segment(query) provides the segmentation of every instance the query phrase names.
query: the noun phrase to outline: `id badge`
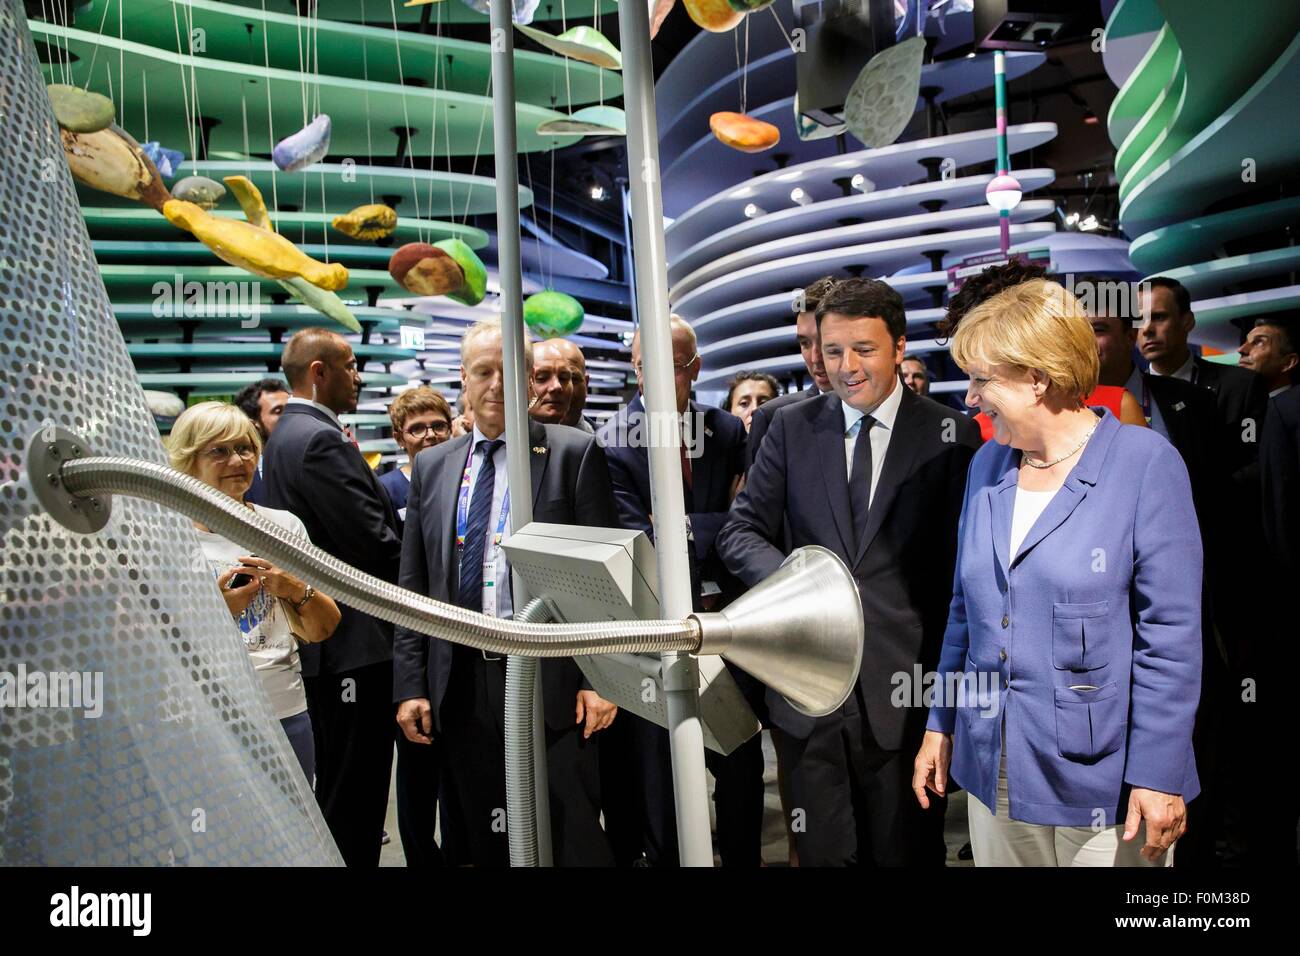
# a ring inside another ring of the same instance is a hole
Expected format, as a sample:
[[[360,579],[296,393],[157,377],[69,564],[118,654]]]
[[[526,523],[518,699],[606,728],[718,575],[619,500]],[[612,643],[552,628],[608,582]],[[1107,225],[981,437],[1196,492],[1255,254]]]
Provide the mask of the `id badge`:
[[[496,562],[494,560],[483,564],[483,614],[494,618],[498,616],[497,580],[495,576]]]

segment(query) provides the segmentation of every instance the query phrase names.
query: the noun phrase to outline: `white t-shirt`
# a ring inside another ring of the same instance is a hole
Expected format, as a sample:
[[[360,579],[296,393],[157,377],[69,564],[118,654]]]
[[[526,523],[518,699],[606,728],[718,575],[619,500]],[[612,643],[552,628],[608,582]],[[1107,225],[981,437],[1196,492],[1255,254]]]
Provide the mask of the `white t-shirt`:
[[[263,587],[234,624],[270,699],[277,718],[284,719],[304,712],[307,708],[296,641],[290,631],[286,613],[278,600]],[[238,557],[249,555],[249,549],[212,532],[197,531],[202,549],[216,577],[238,565]],[[304,538],[309,536],[299,518],[289,512],[253,505],[257,514]]]
[[[1056,494],[1058,490],[1038,491],[1027,491],[1017,486],[1013,512],[1009,554],[1010,560],[1014,560],[1028,532]]]

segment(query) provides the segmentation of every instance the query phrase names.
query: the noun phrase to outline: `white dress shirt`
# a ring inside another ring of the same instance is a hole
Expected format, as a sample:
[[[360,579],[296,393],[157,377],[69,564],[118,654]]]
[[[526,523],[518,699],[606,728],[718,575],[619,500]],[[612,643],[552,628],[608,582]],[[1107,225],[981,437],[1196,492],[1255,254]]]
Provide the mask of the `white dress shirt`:
[[[493,455],[495,470],[495,481],[484,553],[485,563],[493,559],[493,540],[501,515],[501,511],[508,486],[507,459],[504,430],[498,437],[502,442]],[[510,567],[503,548],[497,556],[493,575],[492,586],[496,596],[496,617],[513,617],[513,604],[511,590]],[[475,425],[472,434],[472,457],[466,513],[471,505],[484,455],[478,444],[487,439]],[[507,519],[502,537],[503,544],[510,536],[510,527]],[[484,613],[488,610],[490,596],[485,594]],[[484,588],[486,593],[488,582],[485,577]]]
[[[312,400],[294,396],[292,396],[287,400],[286,405],[295,404],[308,406],[319,410],[326,414],[332,422],[342,430],[343,426],[336,413],[328,407],[318,402]]]
[[[1170,377],[1177,378],[1192,384],[1196,384],[1195,364],[1194,356],[1189,355],[1185,363],[1178,369],[1171,373]],[[1149,370],[1151,374],[1160,375],[1153,365]]]
[[[1149,419],[1150,427],[1164,438],[1169,439],[1168,430],[1156,401],[1148,392],[1140,369],[1135,364],[1129,377],[1125,384],[1124,388],[1143,405],[1145,413]]]
[[[892,391],[871,414],[876,421],[869,433],[872,455],[872,471],[868,509],[871,506],[882,471],[902,396],[903,385],[896,379]],[[845,433],[844,439],[847,468],[847,478],[852,479],[853,453],[861,423],[866,414],[842,401]]]

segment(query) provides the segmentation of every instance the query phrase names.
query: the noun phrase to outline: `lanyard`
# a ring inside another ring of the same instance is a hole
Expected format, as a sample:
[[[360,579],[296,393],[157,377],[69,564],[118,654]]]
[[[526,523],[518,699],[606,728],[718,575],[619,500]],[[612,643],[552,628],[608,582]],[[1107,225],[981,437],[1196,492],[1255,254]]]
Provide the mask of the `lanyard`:
[[[494,616],[496,603],[495,590],[495,568],[508,516],[510,504],[510,493],[507,487],[490,549],[485,547],[483,581],[485,589],[491,589],[491,611],[484,611]],[[457,511],[456,544],[458,560],[463,550],[468,528],[468,511],[470,503],[470,488],[473,454],[472,446],[462,477],[458,498]]]

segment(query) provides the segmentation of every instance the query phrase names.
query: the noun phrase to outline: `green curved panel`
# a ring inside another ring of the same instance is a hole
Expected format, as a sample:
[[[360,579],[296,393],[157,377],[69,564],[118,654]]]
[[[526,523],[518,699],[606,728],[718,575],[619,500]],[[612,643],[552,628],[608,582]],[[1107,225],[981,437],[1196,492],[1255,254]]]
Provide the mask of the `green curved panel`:
[[[233,392],[264,377],[284,377],[279,373],[269,373],[264,370],[247,372],[137,373],[137,378],[143,388],[166,388],[227,389]],[[364,388],[377,388],[404,385],[408,382],[404,376],[386,373],[360,372]]]
[[[392,24],[394,17],[399,25],[412,25],[419,22],[424,7],[403,7],[403,0],[318,0],[319,17],[342,21],[365,22],[378,25]],[[563,13],[571,25],[580,20],[592,21],[595,8],[594,0],[543,0],[534,14],[534,22],[559,21]],[[443,23],[474,23],[487,25],[488,15],[477,12],[459,0],[441,0],[430,6],[430,28],[439,21]],[[282,9],[290,5],[291,0],[230,0],[236,5],[253,8],[265,7]],[[601,0],[600,8],[602,16],[616,15],[617,6],[616,0]]]
[[[391,24],[366,26],[315,18],[309,33],[298,16],[274,5],[251,8],[210,0],[94,0],[75,17],[76,28],[176,52],[190,52],[188,37],[195,35],[195,53],[226,62],[266,66],[297,72],[310,59],[313,73],[392,84],[418,80],[427,86],[484,96],[488,88],[491,52],[489,44],[403,30],[394,31]],[[617,72],[547,54],[515,50],[516,100],[548,107],[554,95],[562,104],[570,93],[576,105],[593,102],[621,95],[623,81]],[[444,0],[444,6],[470,10],[459,0]],[[119,33],[119,7],[124,14]]]
[[[1118,0],[1105,27],[1104,39],[1108,42],[1113,39],[1119,39],[1160,29],[1165,22],[1154,0]]]
[[[202,359],[210,358],[279,359],[284,347],[280,343],[207,342],[203,343],[130,343],[126,346],[132,359],[166,359],[179,358]],[[377,345],[356,343],[351,345],[353,353],[358,358],[383,362],[410,359],[416,355],[415,350],[391,345]]]
[[[1152,105],[1173,80],[1181,55],[1172,33],[1167,26],[1160,30],[1152,45],[1113,100],[1108,116],[1108,129],[1113,143],[1119,149],[1137,124],[1149,111]]]
[[[1137,269],[1148,275],[1159,274],[1179,263],[1207,261],[1213,258],[1223,243],[1288,226],[1300,227],[1300,197],[1293,197],[1197,218],[1156,229],[1137,238],[1130,246],[1130,257]]]
[[[98,261],[125,264],[136,262],[154,263],[159,261],[174,262],[214,263],[220,260],[201,242],[184,240],[157,242],[130,240],[92,240],[92,248]],[[341,262],[351,269],[353,263],[374,269],[385,268],[396,246],[386,247],[345,243],[295,243],[304,254],[321,261]],[[293,239],[292,234],[284,233],[288,238]]]
[[[1260,183],[1278,182],[1293,171],[1300,156],[1300,146],[1286,118],[1294,113],[1296,89],[1300,89],[1300,35],[1294,36],[1285,53],[1256,81],[1249,91],[1211,124],[1132,187],[1120,204],[1121,225],[1132,236],[1183,217],[1199,215],[1210,202],[1247,190],[1258,190]],[[1243,174],[1243,160],[1252,162],[1256,180],[1248,181]]]
[[[83,215],[88,227],[97,236],[93,248],[125,255],[144,254],[161,246],[190,247],[192,242],[165,242],[181,235],[179,230],[153,210],[138,206],[121,208],[83,207]],[[358,249],[373,250],[386,248],[370,243],[360,243],[330,227],[331,214],[292,212],[272,212],[271,216],[277,231],[307,251],[302,238],[324,241],[324,234],[328,234],[328,244],[331,250]],[[481,249],[488,245],[489,237],[484,230],[456,223],[399,218],[397,228],[390,238],[394,247],[406,241],[432,241],[445,238],[459,238],[472,248]],[[244,222],[242,211],[219,208],[211,211],[213,216]],[[107,235],[130,235],[132,240],[108,239]]]
[[[415,128],[410,149],[414,155],[490,155],[493,148],[492,99],[481,95],[320,76],[307,85],[299,72],[167,51],[112,37],[30,21],[35,37],[62,46],[78,58],[64,71],[56,63],[43,66],[48,82],[70,82],[107,95],[111,75],[123,73],[132,78],[147,77],[148,137],[191,156],[186,100],[197,82],[199,114],[216,122],[209,136],[209,154],[224,152],[244,157],[245,114],[250,153],[268,153],[275,142],[303,127],[319,102],[319,111],[331,115],[332,131],[329,158],[336,162],[348,156],[359,163],[370,155],[393,155],[397,142],[393,127]],[[521,102],[517,106],[517,145],[521,153],[552,149],[578,142],[579,136],[541,136],[536,131],[538,125],[566,114]],[[119,106],[117,123],[141,141],[145,141],[145,80],[127,83],[125,106]],[[309,84],[311,109],[304,111],[303,94]],[[268,126],[268,87],[272,107]]]
[[[1122,196],[1128,187],[1155,164],[1173,133],[1171,126],[1182,107],[1187,93],[1187,76],[1180,58],[1170,85],[1154,101],[1146,114],[1136,125],[1116,155],[1115,170]]]
[[[1220,292],[1225,286],[1283,275],[1300,269],[1300,247],[1284,248],[1208,260],[1168,270],[1162,274],[1176,279],[1185,285],[1193,297],[1199,297]]]
[[[173,287],[176,282],[212,282],[259,283],[263,301],[269,302],[271,294],[280,295],[284,290],[273,280],[257,277],[240,268],[228,265],[210,266],[168,263],[149,265],[100,265],[100,273],[111,297],[133,294],[141,298],[154,297],[153,287],[159,283]],[[395,282],[386,270],[351,269],[348,286],[337,294],[347,302],[364,298],[368,289],[379,287],[386,298],[413,298],[412,294]],[[253,294],[250,286],[248,294]]]

